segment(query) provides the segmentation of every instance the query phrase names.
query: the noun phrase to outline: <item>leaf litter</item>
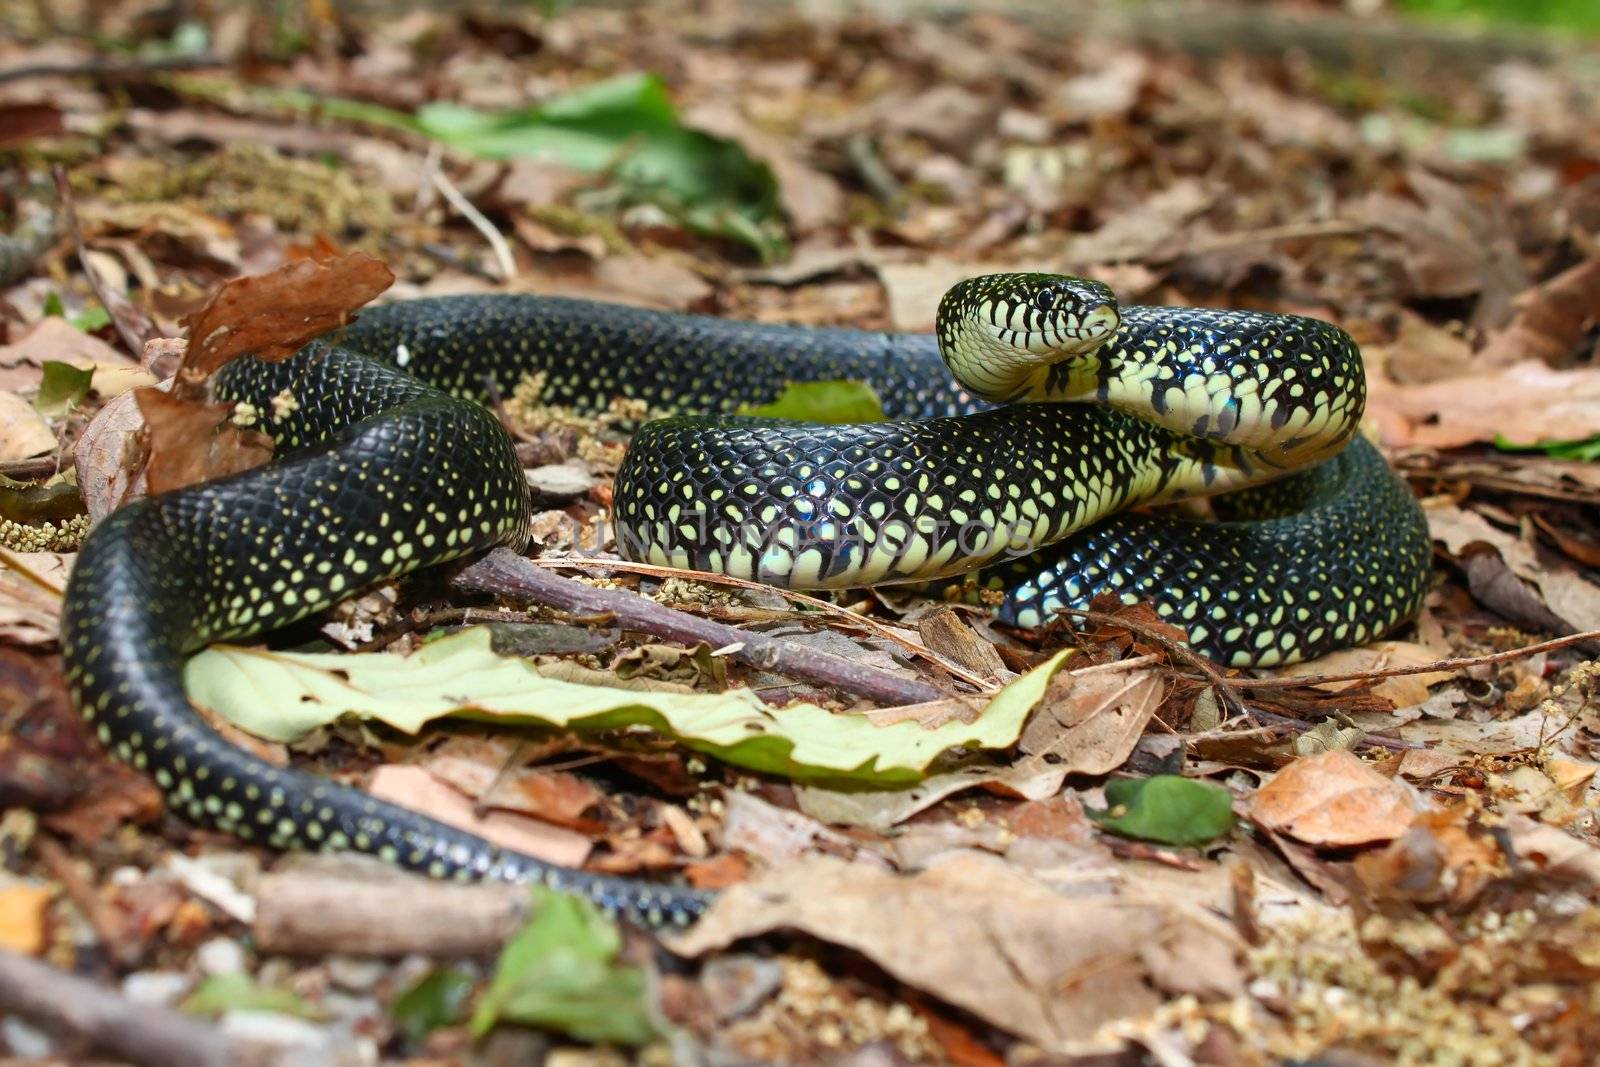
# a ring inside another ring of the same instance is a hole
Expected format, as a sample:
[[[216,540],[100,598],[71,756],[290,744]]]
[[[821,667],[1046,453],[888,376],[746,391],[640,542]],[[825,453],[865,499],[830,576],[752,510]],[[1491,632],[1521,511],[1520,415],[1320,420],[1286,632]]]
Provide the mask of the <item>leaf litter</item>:
[[[1581,64],[1500,58],[1398,71],[1365,43],[1400,17],[1385,3],[1361,20],[1319,4],[1340,32],[1311,46],[1273,5],[1251,11],[1273,54],[1216,54],[1191,23],[1120,29],[1095,17],[1065,37],[1002,7],[933,23],[705,9],[408,16],[373,21],[322,5],[212,14],[176,27],[103,12],[96,33],[163,47],[198,31],[223,62],[204,76],[147,67],[0,81],[0,232],[22,236],[29,261],[0,291],[0,476],[81,491],[94,517],[139,491],[139,454],[157,490],[262,462],[267,444],[203,395],[203,376],[238,351],[292,350],[376,297],[515,288],[816,325],[925,329],[944,285],[985,269],[1072,269],[1110,280],[1128,302],[1237,304],[1333,317],[1363,342],[1370,385],[1367,425],[1426,499],[1440,564],[1425,620],[1388,642],[1257,679],[1202,669],[1138,614],[1027,633],[908,614],[899,595],[820,606],[748,589],[665,599],[664,610],[825,635],[828,649],[953,696],[933,704],[875,709],[844,690],[730,661],[723,649],[624,633],[587,652],[593,621],[536,609],[532,617],[575,638],[522,660],[528,681],[640,703],[735,699],[765,721],[806,703],[821,728],[961,734],[1001,682],[1067,658],[1007,743],[911,761],[894,782],[807,781],[798,764],[673,743],[662,721],[575,732],[562,717],[485,738],[481,721],[427,726],[413,740],[326,710],[293,758],[541,855],[602,870],[672,870],[733,893],[676,947],[693,964],[656,971],[636,936],[563,904],[543,907],[506,952],[363,986],[342,962],[265,955],[206,988],[192,980],[242,937],[261,854],[174,822],[152,828],[141,778],[48,741],[70,722],[51,656],[65,554],[6,553],[0,566],[0,628],[10,692],[56,692],[8,725],[0,782],[18,800],[1,829],[18,883],[2,887],[16,944],[134,989],[174,967],[212,1010],[284,1018],[336,986],[391,1055],[456,1056],[476,1032],[514,1042],[520,1022],[580,1041],[677,1042],[766,1062],[816,1062],[887,1044],[911,1062],[1013,1063],[1043,1050],[1070,1064],[1145,1052],[1163,1062],[1247,1064],[1339,1053],[1404,1063],[1580,1063],[1593,1050],[1596,898],[1594,644],[1600,624],[1597,511],[1595,84]],[[534,530],[547,551],[595,550],[577,571],[587,581],[650,593],[674,576],[592,564],[625,421],[539,416],[517,428],[529,469],[563,474]],[[348,635],[408,664],[472,620],[424,581],[375,599]],[[62,834],[137,942],[94,957],[75,932],[84,884],[45,862],[38,835]],[[47,162],[63,164],[77,211],[70,241],[20,188]],[[0,70],[60,55],[28,14],[8,13]],[[278,1024],[283,1039],[351,1040],[344,1024],[319,1011]],[[124,353],[119,317],[192,342]],[[287,666],[308,649],[302,635],[226,655]],[[6,518],[4,544],[38,548],[41,527]],[[831,403],[858,419],[876,403],[847,385]],[[1462,46],[1412,25],[1418,54]],[[744,1000],[717,993],[721,970],[749,978]],[[732,942],[758,934],[773,954],[754,963]],[[182,369],[176,395],[130,389]],[[818,399],[799,393],[781,411],[813,417]],[[445,203],[430,166],[473,210]],[[371,701],[394,715],[416,692]]]

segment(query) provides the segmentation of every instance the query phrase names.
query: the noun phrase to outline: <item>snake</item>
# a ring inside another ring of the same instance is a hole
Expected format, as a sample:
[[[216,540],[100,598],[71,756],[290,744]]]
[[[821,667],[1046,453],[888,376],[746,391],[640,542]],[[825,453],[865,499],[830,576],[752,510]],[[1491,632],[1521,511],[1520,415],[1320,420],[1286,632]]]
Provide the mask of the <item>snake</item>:
[[[217,398],[253,409],[278,447],[273,463],[132,502],[108,514],[87,536],[64,592],[61,645],[72,700],[110,753],[153,778],[176,815],[279,850],[355,850],[437,878],[541,883],[647,925],[691,923],[713,899],[706,891],[555,866],[297,767],[278,767],[223,739],[186,700],[185,658],[212,642],[248,638],[322,611],[374,584],[501,545],[524,547],[533,504],[513,441],[485,401],[535,373],[543,376],[541,402],[594,410],[626,396],[648,408],[613,483],[613,519],[622,556],[797,588],[977,582],[1003,622],[1034,628],[1103,594],[1148,602],[1200,652],[1233,666],[1279,664],[1380,637],[1415,614],[1428,582],[1431,544],[1416,498],[1358,429],[1366,391],[1358,346],[1342,329],[1318,319],[1250,311],[1122,306],[1104,284],[1063,275],[1012,273],[967,279],[945,293],[932,334],[766,324],[526,293],[430,297],[381,305],[278,362],[240,357],[213,376]],[[799,382],[866,382],[883,402],[885,421],[835,426],[739,413]],[[1214,518],[1150,508],[1215,494]]]

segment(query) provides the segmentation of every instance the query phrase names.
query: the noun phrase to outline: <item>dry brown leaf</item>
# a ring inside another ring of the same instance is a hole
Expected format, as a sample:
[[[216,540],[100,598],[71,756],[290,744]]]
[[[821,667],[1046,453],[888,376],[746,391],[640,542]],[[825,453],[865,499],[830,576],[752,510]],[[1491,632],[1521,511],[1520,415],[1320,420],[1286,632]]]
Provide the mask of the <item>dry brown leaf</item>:
[[[1559,561],[1543,562],[1529,543],[1492,525],[1480,514],[1453,505],[1441,504],[1426,509],[1431,534],[1456,558],[1467,558],[1471,580],[1470,562],[1473,553],[1486,551],[1473,546],[1488,545],[1508,569],[1508,576],[1532,587],[1528,591],[1556,622],[1569,628],[1568,633],[1600,629],[1600,587],[1586,580],[1579,571]],[[1484,599],[1482,591],[1474,581],[1474,594]]]
[[[74,463],[78,484],[91,520],[97,522],[125,501],[143,494],[145,485],[145,471],[137,461],[140,454],[138,435],[145,425],[134,391],[118,396],[101,408],[81,433],[74,449]]]
[[[297,260],[268,273],[235,279],[221,286],[202,309],[184,321],[190,330],[190,344],[185,360],[185,373],[198,380],[237,356],[248,352],[268,360],[285,359],[310,340],[347,322],[355,311],[390,287],[395,277],[384,263],[365,253],[357,252],[335,258]]]
[[[1115,769],[1128,759],[1165,695],[1167,685],[1157,670],[1108,665],[1057,674],[1023,732],[1018,748],[1031,757],[1076,774],[1099,775]]]
[[[992,127],[1001,106],[996,99],[979,96],[957,85],[944,84],[932,87],[909,99],[890,99],[881,101],[882,123],[886,129],[917,135],[959,156],[968,155],[975,140]]]
[[[699,274],[671,260],[660,257],[627,256],[602,259],[594,268],[593,289],[584,295],[641,306],[677,310],[689,309],[709,298],[713,292],[712,288]]]
[[[818,856],[727,891],[693,929],[668,941],[674,952],[697,957],[743,938],[786,927],[858,951],[899,980],[961,1008],[1002,1029],[1053,1050],[1088,1040],[1106,1023],[1151,1012],[1169,996],[1228,997],[1242,990],[1237,941],[1230,929],[1204,911],[1173,900],[1064,896],[992,857],[959,852],[916,876],[897,876],[876,867]]]
[[[1380,427],[1384,443],[1393,447],[1414,446],[1444,449],[1480,442],[1493,442],[1498,435],[1518,444],[1587,439],[1600,433],[1600,369],[1588,367],[1558,372],[1539,361],[1527,360],[1498,370],[1424,384],[1398,386],[1375,374],[1369,381],[1366,415]]]
[[[1411,793],[1405,786],[1382,775],[1349,751],[1340,749],[1301,758],[1283,768],[1256,792],[1247,805],[1247,815],[1259,825],[1315,846],[1344,847],[1392,840],[1404,832],[1418,813]]]
[[[56,448],[57,440],[46,419],[26,400],[14,393],[0,391],[0,461],[19,460],[47,453]]]
[[[840,791],[808,786],[797,787],[796,796],[802,810],[826,822],[885,831],[953,794],[975,788],[1028,800],[1041,800],[1056,794],[1068,774],[1103,774],[1125,763],[1163,699],[1167,687],[1156,671],[1116,665],[1058,673],[1026,727],[1018,746],[1024,758],[1002,763],[978,762],[929,777],[904,790]],[[980,710],[971,697],[867,713],[879,723],[912,718],[929,726]]]
[[[1453,298],[1477,295],[1479,300],[1471,320],[1476,328],[1499,326],[1509,309],[1512,296],[1528,287],[1529,280],[1504,212],[1470,199],[1457,185],[1414,167],[1406,177],[1417,200],[1376,193],[1353,207],[1353,215],[1401,241],[1401,261],[1415,296]]]
[[[1411,311],[1402,308],[1394,341],[1383,344],[1368,344],[1361,346],[1370,378],[1379,378],[1384,375],[1398,385],[1424,384],[1461,377],[1481,368],[1477,363],[1470,342],[1459,333],[1439,327]]]
[[[149,432],[148,462],[144,468],[149,493],[156,494],[245,471],[264,464],[272,455],[271,439],[255,431],[244,430],[228,421],[233,404],[212,404],[186,400],[153,386],[135,390],[132,394]]]
[[[479,817],[470,798],[418,766],[385,765],[375,769],[368,782],[367,791],[377,798],[390,801],[489,840],[494,843],[560,866],[580,867],[588,857],[592,847],[589,836],[519,815],[496,811]]]
[[[38,386],[40,369],[46,361],[64,362],[81,369],[95,369],[95,388],[103,395],[112,395],[103,388],[118,372],[125,373],[138,369],[137,362],[94,336],[81,331],[59,316],[46,316],[14,343],[0,346],[0,381],[13,386]]]
[[[519,745],[502,738],[451,737],[421,760],[421,765],[435,776],[476,800],[480,806],[515,812],[586,833],[598,832],[603,825],[589,814],[604,801],[604,793],[570,772],[507,764],[516,758]]]
[[[1600,258],[1591,258],[1518,295],[1514,301],[1515,314],[1508,326],[1491,334],[1477,358],[1485,365],[1509,365],[1532,358],[1557,368],[1569,364],[1579,344],[1600,319]]]
[[[900,790],[841,791],[811,786],[795,786],[796,799],[803,812],[827,823],[886,831],[953,794],[976,788],[1029,800],[1041,800],[1059,793],[1069,768],[1039,756],[1008,762],[982,762],[955,770],[928,776],[912,788]]]
[[[1182,242],[1179,238],[1188,223],[1216,202],[1218,190],[1197,179],[1185,178],[1151,196],[1143,202],[1110,218],[1094,232],[1076,237],[1068,242],[1064,259],[1071,267],[1080,269],[1087,265],[1149,260],[1164,253],[1167,259],[1182,253]]]
[[[853,853],[854,849],[847,839],[808,814],[783,808],[741,790],[729,790],[724,794],[725,814],[722,842],[727,849],[739,851],[760,859],[768,866],[779,867],[795,861],[820,841],[833,850]]]
[[[61,600],[74,555],[43,552],[15,553],[0,548],[0,639],[16,644],[38,646],[55,644],[59,632]]]
[[[1511,814],[1503,820],[1507,846],[1517,862],[1519,872],[1525,877],[1547,878],[1556,883],[1575,886],[1591,893],[1600,888],[1600,849],[1554,827],[1549,826],[1523,815]]]
[[[872,265],[887,294],[892,329],[925,333],[933,328],[939,303],[946,291],[959,281],[979,275],[1015,270],[1044,270],[1042,264],[1033,266],[967,262],[929,257],[916,263],[878,262]]]
[[[1101,119],[1125,115],[1133,108],[1148,78],[1151,66],[1150,59],[1142,52],[1126,49],[1103,54],[1107,41],[1096,41],[1095,63],[1084,73],[1065,79],[1055,90],[1054,101],[1074,121]]]
[[[1433,650],[1414,642],[1386,640],[1355,648],[1340,650],[1313,660],[1301,662],[1273,672],[1274,676],[1291,677],[1364,673],[1416,666],[1433,662],[1440,658]],[[1451,678],[1450,672],[1429,672],[1421,674],[1384,678],[1372,685],[1371,692],[1391,701],[1397,710],[1418,706],[1428,699],[1430,686]],[[1315,687],[1330,692],[1340,692],[1365,683],[1353,681],[1323,683]]]

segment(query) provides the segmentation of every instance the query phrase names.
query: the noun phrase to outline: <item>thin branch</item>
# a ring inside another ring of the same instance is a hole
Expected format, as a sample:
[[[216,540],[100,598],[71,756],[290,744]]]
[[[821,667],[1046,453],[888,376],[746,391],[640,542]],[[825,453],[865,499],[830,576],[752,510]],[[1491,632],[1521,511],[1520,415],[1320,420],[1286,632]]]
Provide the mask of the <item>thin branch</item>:
[[[902,677],[790,641],[734,628],[660,605],[636,593],[618,589],[600,589],[552,573],[506,549],[497,549],[456,576],[455,585],[478,592],[530,599],[559,610],[587,614],[611,613],[621,627],[684,643],[705,642],[714,648],[739,646],[729,657],[762,670],[769,670],[855,694],[889,705],[915,704],[944,698],[947,694],[922,681]]]
[[[146,340],[162,335],[151,320],[119,294],[111,292],[88,257],[72,191],[64,168],[58,166],[54,172],[55,183],[68,229],[73,240],[80,265],[92,289],[133,356],[137,358],[143,354]]]
[[[485,238],[495,257],[503,281],[512,281],[517,275],[516,263],[511,248],[502,234],[476,207],[444,173],[436,151],[429,156],[429,176],[434,186],[455,209]]]
[[[261,1050],[229,1039],[217,1029],[174,1010],[152,1004],[129,1001],[97,983],[9,950],[0,949],[0,1013],[14,1014],[50,1030],[66,1034],[100,1052],[128,1062],[163,1067],[210,1067],[267,1061]]]
[[[141,77],[150,74],[222,67],[229,65],[227,59],[212,55],[196,55],[140,59],[97,58],[78,62],[45,63],[29,64],[0,69],[0,84],[41,77],[73,77],[124,78]]]
[[[540,567],[597,570],[614,570],[662,578],[676,577],[698,582],[730,586],[774,593],[794,603],[802,604],[849,623],[853,628],[864,629],[899,646],[911,656],[925,660],[980,692],[993,692],[999,688],[993,681],[982,678],[926,647],[908,640],[883,623],[799,591],[772,586],[732,576],[650,564],[569,556],[546,556],[526,561]]]
[[[1293,688],[1351,681],[1363,681],[1436,672],[1454,672],[1473,667],[1511,661],[1579,644],[1600,640],[1600,630],[1578,633],[1506,651],[1469,657],[1440,660],[1424,664],[1362,672],[1267,678],[1234,678],[1229,681],[1235,687],[1252,689]]]

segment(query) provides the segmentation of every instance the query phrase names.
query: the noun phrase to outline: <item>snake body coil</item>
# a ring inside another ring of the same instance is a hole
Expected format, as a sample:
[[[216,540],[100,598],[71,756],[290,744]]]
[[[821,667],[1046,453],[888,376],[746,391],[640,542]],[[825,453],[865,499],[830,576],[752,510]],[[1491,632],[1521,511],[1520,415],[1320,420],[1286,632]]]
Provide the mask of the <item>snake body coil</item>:
[[[557,868],[311,774],[272,766],[222,740],[186,703],[182,662],[206,643],[258,633],[326,608],[373,583],[526,536],[528,492],[509,437],[475,397],[541,371],[546,401],[597,409],[624,395],[663,411],[724,412],[773,399],[792,380],[857,379],[873,385],[893,422],[831,428],[720,416],[661,419],[639,433],[615,486],[619,542],[625,554],[808,588],[944,578],[990,562],[1010,568],[1001,617],[1030,626],[1107,590],[1150,599],[1207,654],[1236,664],[1284,662],[1375,637],[1414,613],[1426,582],[1429,540],[1407,488],[1355,432],[1363,398],[1359,357],[1346,335],[1325,323],[1285,316],[1159,308],[1122,309],[1095,283],[1027,274],[977,279],[954,289],[941,310],[941,337],[766,326],[533,296],[436,298],[373,309],[335,341],[316,341],[282,364],[238,360],[218,374],[219,395],[255,405],[281,446],[273,466],[133,503],[110,516],[87,539],[66,592],[62,636],[68,679],[78,705],[112,752],[154,777],[177,813],[280,849],[356,849],[438,876],[538,881],[651,923],[691,921],[708,899],[696,892]],[[1213,524],[1116,512],[1126,508],[1230,489]],[[969,385],[951,385],[940,350]]]

